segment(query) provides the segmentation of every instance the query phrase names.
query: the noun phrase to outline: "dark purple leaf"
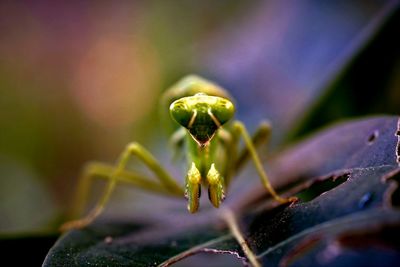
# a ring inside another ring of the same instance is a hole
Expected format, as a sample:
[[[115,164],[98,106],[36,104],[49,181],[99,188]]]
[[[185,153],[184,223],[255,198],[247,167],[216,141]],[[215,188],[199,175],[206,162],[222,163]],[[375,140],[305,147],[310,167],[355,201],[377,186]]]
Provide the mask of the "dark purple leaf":
[[[228,202],[238,218],[242,229],[251,247],[265,266],[307,266],[311,265],[324,266],[375,264],[382,262],[388,266],[396,266],[400,256],[398,252],[399,242],[394,233],[399,233],[400,214],[397,207],[399,193],[397,183],[400,178],[400,170],[396,155],[398,143],[398,117],[377,117],[369,119],[358,120],[336,125],[308,139],[282,154],[271,162],[270,170],[279,187],[287,186],[288,194],[298,195],[300,201],[289,206],[285,205],[277,206],[275,202],[268,198],[262,190],[257,198],[254,191],[240,202]],[[238,244],[216,214],[206,211],[198,216],[173,213],[169,219],[167,214],[145,221],[136,223],[125,220],[109,221],[101,220],[83,230],[69,232],[60,239],[50,251],[43,266],[80,266],[84,265],[119,266],[154,266],[163,262],[171,264],[181,262],[193,266],[206,266],[209,260],[217,266],[245,265],[244,256]]]

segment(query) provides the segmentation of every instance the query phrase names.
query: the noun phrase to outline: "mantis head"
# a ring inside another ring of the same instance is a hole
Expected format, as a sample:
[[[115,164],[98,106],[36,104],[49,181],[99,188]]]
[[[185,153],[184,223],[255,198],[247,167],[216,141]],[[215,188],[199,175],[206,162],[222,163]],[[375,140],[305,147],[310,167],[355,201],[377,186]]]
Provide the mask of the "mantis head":
[[[232,102],[225,98],[216,96],[212,96],[202,93],[198,93],[193,96],[183,97],[173,102],[170,106],[170,113],[173,119],[182,126],[186,128],[197,143],[201,146],[207,145],[219,128],[233,117],[234,113],[234,106]]]

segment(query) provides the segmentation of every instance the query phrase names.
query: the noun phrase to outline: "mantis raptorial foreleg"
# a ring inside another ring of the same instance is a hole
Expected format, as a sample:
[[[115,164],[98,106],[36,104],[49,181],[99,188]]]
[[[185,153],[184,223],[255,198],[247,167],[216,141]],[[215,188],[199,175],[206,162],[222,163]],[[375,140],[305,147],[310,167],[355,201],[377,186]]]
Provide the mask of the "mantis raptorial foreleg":
[[[128,145],[120,156],[115,167],[110,168],[110,165],[95,163],[94,165],[90,165],[85,170],[80,182],[74,208],[75,212],[81,210],[86,200],[91,181],[91,176],[96,175],[101,177],[105,177],[108,179],[108,183],[102,196],[96,206],[90,211],[88,215],[81,219],[65,223],[61,228],[64,230],[75,228],[81,228],[91,223],[102,212],[110,197],[114,189],[117,182],[127,182],[135,185],[141,188],[156,192],[166,193],[175,196],[183,196],[183,189],[168,173],[155,158],[152,154],[139,144],[134,142]],[[143,162],[155,175],[161,184],[159,184],[141,175],[137,175],[133,173],[126,171],[125,168],[131,156],[135,156]]]
[[[267,190],[272,196],[275,200],[281,203],[293,202],[297,199],[294,197],[287,198],[283,198],[279,196],[272,186],[266,173],[261,163],[261,161],[257,153],[256,149],[250,136],[244,124],[239,121],[234,121],[233,126],[234,130],[237,135],[242,137],[244,141],[245,146],[247,147],[248,152],[254,163],[262,183]]]

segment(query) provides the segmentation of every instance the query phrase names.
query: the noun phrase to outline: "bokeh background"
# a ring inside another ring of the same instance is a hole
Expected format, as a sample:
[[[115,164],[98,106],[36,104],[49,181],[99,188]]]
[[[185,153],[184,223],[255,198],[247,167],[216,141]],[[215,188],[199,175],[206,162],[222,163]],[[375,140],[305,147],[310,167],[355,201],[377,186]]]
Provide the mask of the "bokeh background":
[[[112,4],[107,1],[69,2],[54,3],[50,1],[22,1],[18,3],[3,0],[0,4],[0,123],[1,127],[0,142],[0,169],[1,177],[0,232],[35,231],[53,223],[55,218],[63,214],[73,194],[79,172],[84,162],[95,159],[113,162],[128,142],[134,140],[147,144],[162,134],[158,117],[158,100],[163,90],[182,76],[194,71],[194,66],[200,66],[199,60],[206,54],[205,47],[212,35],[218,35],[217,30],[251,7],[240,3],[187,3],[180,1],[173,4],[160,1],[118,1]]]
[[[196,73],[216,81],[230,90],[238,106],[238,116],[253,130],[261,118],[269,118],[274,128],[271,150],[277,151],[313,130],[324,126],[331,122],[349,117],[381,113],[400,114],[399,1],[129,1],[69,1],[59,2],[43,1],[0,1],[0,233],[5,236],[44,232],[56,229],[66,212],[75,188],[79,172],[84,162],[95,159],[112,163],[128,141],[137,140],[156,153],[166,153],[165,136],[170,132],[162,130],[163,120],[159,119],[159,97],[166,88],[186,74]]]

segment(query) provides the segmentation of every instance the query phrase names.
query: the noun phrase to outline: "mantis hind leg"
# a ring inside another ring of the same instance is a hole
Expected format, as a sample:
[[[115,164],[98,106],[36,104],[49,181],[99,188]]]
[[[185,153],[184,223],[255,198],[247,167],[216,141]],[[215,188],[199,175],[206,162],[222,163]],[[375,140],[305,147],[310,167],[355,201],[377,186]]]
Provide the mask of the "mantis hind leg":
[[[254,144],[244,124],[239,121],[235,121],[233,125],[236,136],[240,136],[243,138],[245,146],[248,152],[243,153],[248,153],[248,157],[252,159],[254,163],[262,183],[267,190],[272,196],[275,200],[281,203],[293,202],[298,199],[294,197],[286,198],[279,196],[272,186],[268,177],[261,163],[261,161],[258,155]]]
[[[231,233],[239,244],[243,252],[253,267],[261,267],[261,265],[257,259],[257,257],[254,253],[250,248],[245,239],[239,227],[239,225],[232,211],[228,209],[226,209],[222,211],[222,217],[227,224],[228,227]]]
[[[86,168],[80,181],[73,210],[76,215],[84,206],[91,183],[91,179],[94,175],[107,178],[108,179],[108,183],[102,196],[96,206],[83,218],[78,220],[67,222],[60,229],[65,230],[85,227],[101,214],[113,191],[117,182],[127,182],[135,185],[140,188],[149,190],[155,192],[159,192],[175,196],[183,196],[183,190],[179,184],[173,179],[154,157],[154,156],[138,143],[130,143],[120,156],[115,167],[110,167],[109,165],[96,163],[90,165]],[[133,155],[142,161],[156,176],[160,183],[157,183],[143,176],[126,171],[125,168],[129,160]]]

